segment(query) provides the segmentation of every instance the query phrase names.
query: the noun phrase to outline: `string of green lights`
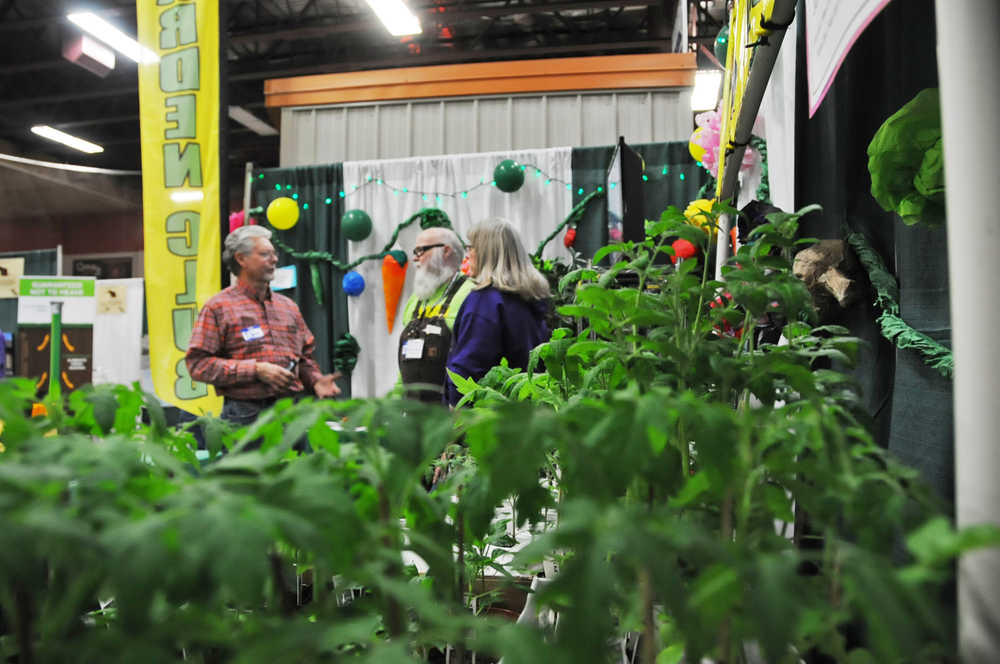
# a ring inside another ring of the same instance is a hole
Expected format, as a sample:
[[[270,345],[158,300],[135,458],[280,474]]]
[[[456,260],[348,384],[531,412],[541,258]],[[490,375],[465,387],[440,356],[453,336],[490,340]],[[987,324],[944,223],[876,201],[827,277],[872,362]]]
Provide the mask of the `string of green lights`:
[[[368,187],[385,187],[390,189],[394,195],[406,194],[420,196],[423,202],[441,204],[445,198],[456,199],[467,199],[469,194],[484,188],[493,188],[497,186],[496,180],[481,178],[478,184],[452,192],[443,192],[425,191],[392,184],[379,177],[368,175],[364,183],[352,185],[350,189],[339,190],[335,196],[331,194],[322,197],[322,203],[331,206],[335,198],[346,199]],[[544,185],[559,184],[569,191],[573,191],[573,185],[557,177],[553,177],[535,165],[522,164],[520,169],[524,172],[533,171],[536,178],[543,179]],[[667,176],[671,176],[671,166],[659,166],[652,168],[647,168],[641,176],[644,183],[664,181]],[[275,192],[286,192],[294,200],[299,201],[300,197],[293,184],[274,184]],[[684,166],[675,167],[678,180],[683,181],[688,177],[683,170]],[[300,204],[302,211],[309,210],[312,202],[303,200]],[[590,193],[583,187],[577,187],[576,194],[582,196]],[[590,191],[603,192],[605,186],[599,185]],[[620,183],[610,182],[607,187],[613,189]],[[258,173],[257,179],[263,179],[266,173]]]

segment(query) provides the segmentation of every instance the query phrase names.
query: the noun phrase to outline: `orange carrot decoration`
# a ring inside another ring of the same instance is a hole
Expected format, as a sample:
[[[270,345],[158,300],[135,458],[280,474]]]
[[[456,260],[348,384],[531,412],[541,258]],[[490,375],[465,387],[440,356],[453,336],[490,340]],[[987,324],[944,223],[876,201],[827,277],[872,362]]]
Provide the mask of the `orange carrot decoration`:
[[[406,254],[400,250],[393,250],[383,258],[382,269],[383,289],[385,300],[387,328],[391,334],[397,312],[400,299],[405,281],[406,272],[408,265]]]

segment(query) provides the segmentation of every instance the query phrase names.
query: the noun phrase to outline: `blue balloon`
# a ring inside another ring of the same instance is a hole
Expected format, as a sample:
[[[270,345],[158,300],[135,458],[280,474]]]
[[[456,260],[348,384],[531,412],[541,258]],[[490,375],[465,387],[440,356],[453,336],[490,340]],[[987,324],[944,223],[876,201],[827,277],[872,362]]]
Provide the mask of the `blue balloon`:
[[[365,281],[362,275],[355,271],[349,271],[344,276],[342,280],[342,286],[345,293],[350,296],[358,296],[365,290]]]

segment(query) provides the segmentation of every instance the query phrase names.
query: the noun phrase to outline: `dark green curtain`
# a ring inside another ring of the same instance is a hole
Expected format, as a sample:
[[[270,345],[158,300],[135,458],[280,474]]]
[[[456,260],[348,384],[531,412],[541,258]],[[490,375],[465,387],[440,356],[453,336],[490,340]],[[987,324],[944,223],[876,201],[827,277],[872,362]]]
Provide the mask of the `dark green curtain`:
[[[57,249],[45,249],[17,252],[0,252],[0,258],[25,258],[24,274],[44,276],[57,274],[58,269],[57,262]],[[0,330],[12,333],[17,329],[17,298],[5,298],[0,300]]]
[[[661,213],[671,205],[682,209],[698,197],[698,193],[707,178],[707,172],[695,163],[688,150],[688,142],[678,142],[629,145],[644,158],[646,178],[642,183],[643,191],[644,212],[646,219],[659,219]],[[606,174],[615,146],[574,148],[571,157],[572,170],[573,204],[577,204],[598,186],[606,187]],[[605,198],[599,198],[589,204],[578,225],[575,248],[588,258],[607,241],[607,204]]]
[[[889,3],[856,41],[817,113],[810,120],[804,102],[799,105],[796,138],[796,199],[798,204],[820,203],[824,212],[807,217],[802,230],[807,237],[840,238],[843,224],[865,234],[899,282],[901,315],[911,326],[950,347],[946,230],[906,226],[893,214],[883,211],[871,196],[866,149],[880,124],[923,89],[937,86],[936,39],[934,24],[934,3],[930,0]],[[876,438],[902,460],[919,470],[943,498],[953,498],[952,382],[929,369],[915,352],[898,350],[880,334],[874,321],[878,313],[868,298],[845,314],[841,322],[866,341],[855,376],[861,381]],[[798,99],[806,100],[805,77],[804,28],[800,21]],[[800,17],[805,14],[804,1],[797,6]]]
[[[284,195],[294,199],[299,203],[300,215],[298,223],[289,230],[273,230],[275,238],[297,252],[315,251],[328,253],[338,260],[347,262],[346,239],[341,236],[339,221],[344,211],[340,193],[343,189],[342,164],[336,164],[289,168],[265,169],[253,172],[252,205],[266,207],[274,199]],[[279,266],[295,264],[297,272],[297,288],[281,292],[292,298],[298,305],[306,322],[316,339],[315,359],[324,372],[333,372],[334,344],[348,329],[347,301],[341,286],[342,273],[325,261],[315,262],[292,258],[279,248]],[[344,395],[350,397],[350,380],[346,376],[338,382]],[[313,264],[318,270],[320,289],[314,288],[312,276]],[[269,227],[262,213],[257,222]]]

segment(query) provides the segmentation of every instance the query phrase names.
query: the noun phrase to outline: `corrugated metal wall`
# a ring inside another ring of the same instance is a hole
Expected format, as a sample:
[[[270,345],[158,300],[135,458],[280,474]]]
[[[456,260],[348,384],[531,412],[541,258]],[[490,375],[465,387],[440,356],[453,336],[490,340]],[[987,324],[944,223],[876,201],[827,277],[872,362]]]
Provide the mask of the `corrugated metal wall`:
[[[613,145],[621,135],[630,143],[667,142],[688,139],[694,127],[688,88],[608,93],[569,93],[354,104],[282,109],[280,162],[283,167],[349,161],[567,146],[578,147]]]

